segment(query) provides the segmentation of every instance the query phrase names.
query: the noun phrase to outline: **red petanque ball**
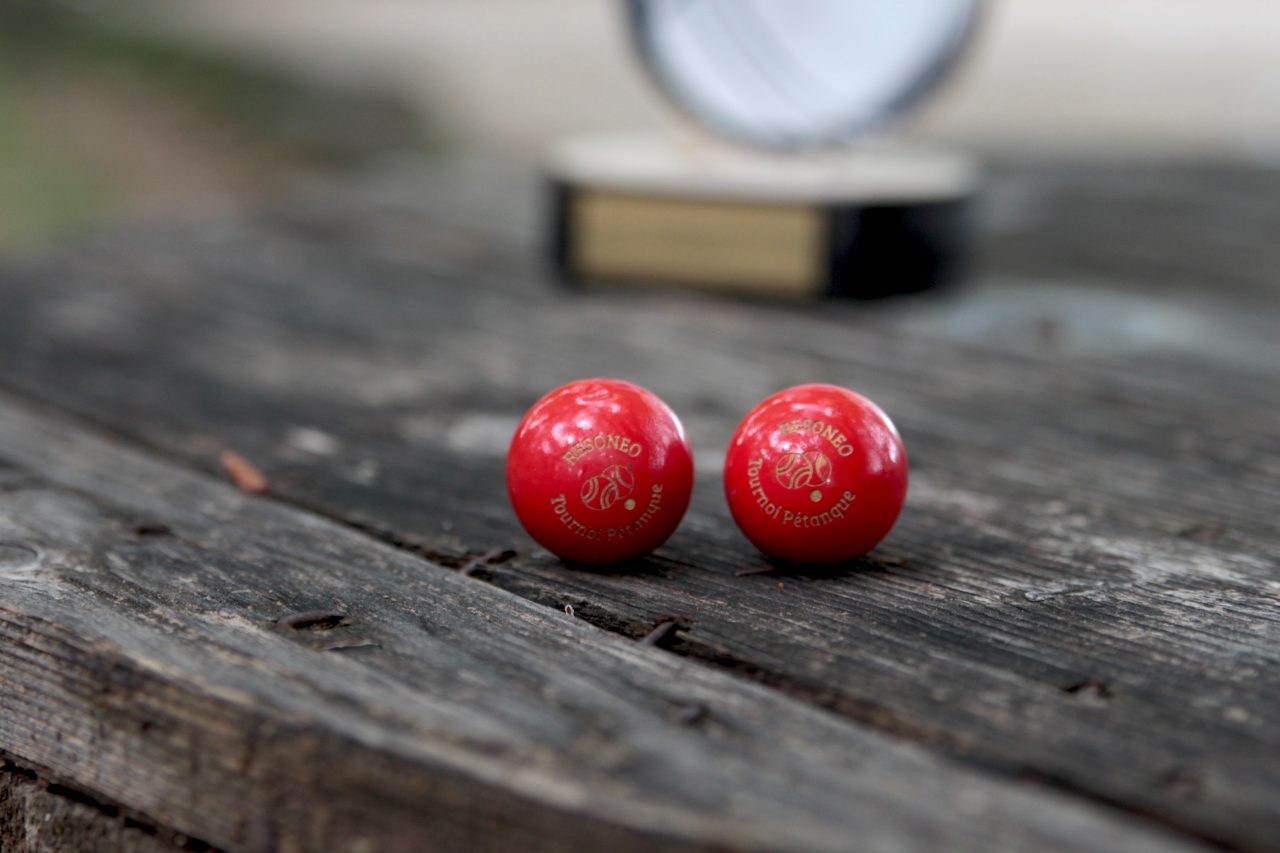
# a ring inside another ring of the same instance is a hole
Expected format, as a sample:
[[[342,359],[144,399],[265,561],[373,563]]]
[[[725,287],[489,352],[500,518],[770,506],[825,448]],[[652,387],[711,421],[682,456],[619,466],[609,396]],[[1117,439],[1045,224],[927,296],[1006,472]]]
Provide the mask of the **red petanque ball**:
[[[681,422],[660,398],[640,386],[616,379],[594,378],[572,382],[548,393],[530,408],[518,425],[507,455],[507,486],[512,505],[521,524],[538,543],[568,562],[607,563],[645,555],[665,542],[676,528],[688,507],[693,483],[693,456]]]
[[[902,442],[890,418],[870,400],[850,390],[833,385],[813,384],[790,387],[765,399],[747,414],[733,435],[725,460],[724,487],[732,517],[749,540],[766,555],[795,562],[828,563],[845,561],[866,554],[886,536],[899,516],[908,488],[908,462]]]

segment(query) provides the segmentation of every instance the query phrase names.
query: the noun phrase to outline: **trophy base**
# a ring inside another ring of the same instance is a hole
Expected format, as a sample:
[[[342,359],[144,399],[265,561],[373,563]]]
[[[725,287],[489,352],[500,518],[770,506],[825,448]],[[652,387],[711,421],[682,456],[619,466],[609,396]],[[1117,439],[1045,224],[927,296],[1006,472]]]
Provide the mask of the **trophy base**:
[[[552,260],[570,282],[689,285],[732,292],[799,298],[826,296],[868,298],[926,290],[955,280],[962,271],[968,244],[967,214],[978,182],[974,162],[959,154],[894,146],[787,155],[749,152],[652,134],[578,136],[559,145],[550,158]]]

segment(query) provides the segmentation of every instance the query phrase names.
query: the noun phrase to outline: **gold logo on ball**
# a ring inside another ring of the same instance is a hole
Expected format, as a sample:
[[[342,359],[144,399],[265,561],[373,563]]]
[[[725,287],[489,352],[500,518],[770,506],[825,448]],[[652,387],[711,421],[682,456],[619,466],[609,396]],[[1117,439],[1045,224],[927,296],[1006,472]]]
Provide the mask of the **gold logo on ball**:
[[[622,465],[612,464],[598,474],[584,481],[581,488],[580,497],[588,508],[599,511],[607,510],[620,500],[628,499],[635,486],[635,480],[632,471]],[[626,505],[628,509],[634,507],[634,502],[628,500]]]
[[[811,489],[809,497],[814,502],[821,500],[821,487],[830,483],[832,474],[832,466],[827,456],[820,451],[809,451],[801,453],[790,453],[780,457],[774,467],[775,478],[780,485],[787,489]]]

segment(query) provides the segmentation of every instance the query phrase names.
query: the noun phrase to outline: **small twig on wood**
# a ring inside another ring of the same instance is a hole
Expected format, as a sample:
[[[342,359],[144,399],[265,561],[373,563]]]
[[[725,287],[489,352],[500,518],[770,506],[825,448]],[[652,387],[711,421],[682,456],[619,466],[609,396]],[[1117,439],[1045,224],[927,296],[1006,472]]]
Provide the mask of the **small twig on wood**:
[[[494,548],[483,554],[472,558],[458,570],[460,575],[467,576],[472,576],[477,569],[483,566],[504,562],[514,557],[516,553],[513,549]]]
[[[220,457],[223,469],[230,481],[238,488],[248,493],[259,494],[265,493],[269,486],[266,476],[256,467],[243,457],[231,450],[223,450]]]
[[[774,573],[778,569],[771,565],[766,565],[747,569],[743,569],[735,572],[735,577],[743,577],[764,574]]]
[[[673,616],[663,618],[638,642],[642,645],[651,646],[657,646],[675,632],[680,626],[678,619]]]
[[[309,628],[330,629],[344,622],[346,614],[342,612],[329,610],[317,610],[297,613],[285,616],[277,620],[277,624],[297,630],[301,630]]]

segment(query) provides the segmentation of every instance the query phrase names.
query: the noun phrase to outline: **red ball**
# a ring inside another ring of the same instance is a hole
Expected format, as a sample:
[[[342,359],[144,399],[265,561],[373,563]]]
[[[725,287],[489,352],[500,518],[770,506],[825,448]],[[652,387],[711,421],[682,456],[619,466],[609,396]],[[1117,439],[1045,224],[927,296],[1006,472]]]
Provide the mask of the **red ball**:
[[[812,384],[791,387],[766,398],[743,419],[731,440],[726,457],[724,479],[726,495],[733,518],[750,541],[765,554],[790,561],[820,563],[845,561],[866,554],[889,533],[904,503],[908,480],[908,463],[902,442],[891,420],[871,401],[849,390],[832,385]]]
[[[596,378],[572,382],[548,393],[525,414],[512,440],[507,460],[507,482],[510,499],[521,524],[538,543],[567,561],[598,564],[642,556],[664,543],[676,528],[688,507],[693,483],[693,458],[682,424],[661,399],[642,387],[620,380]]]

